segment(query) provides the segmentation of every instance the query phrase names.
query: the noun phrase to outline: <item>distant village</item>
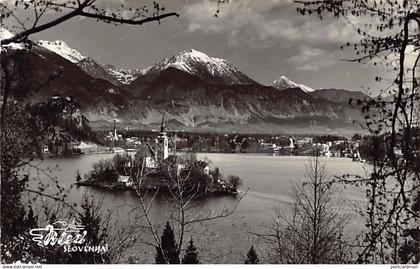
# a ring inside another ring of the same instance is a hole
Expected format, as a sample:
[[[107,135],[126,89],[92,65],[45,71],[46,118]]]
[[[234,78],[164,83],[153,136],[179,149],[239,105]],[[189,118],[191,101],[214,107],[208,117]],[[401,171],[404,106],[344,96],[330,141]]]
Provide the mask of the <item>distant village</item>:
[[[275,155],[285,155],[308,156],[313,155],[316,151],[320,156],[331,157],[340,157],[351,158],[357,161],[364,161],[360,153],[359,148],[363,138],[357,134],[352,137],[348,137],[333,135],[281,135],[251,134],[247,135],[232,133],[219,134],[209,133],[194,133],[175,130],[170,130],[166,133],[166,122],[162,118],[162,125],[165,130],[165,134],[167,146],[164,154],[167,157],[169,153],[184,152],[233,153],[269,153]],[[150,151],[160,143],[161,135],[157,130],[147,131],[142,131],[128,130],[125,128],[118,127],[115,120],[111,131],[101,131],[97,133],[102,144],[85,141],[75,141],[67,143],[64,145],[44,146],[42,150],[42,154],[49,155],[84,154],[136,152],[146,145],[151,145]]]

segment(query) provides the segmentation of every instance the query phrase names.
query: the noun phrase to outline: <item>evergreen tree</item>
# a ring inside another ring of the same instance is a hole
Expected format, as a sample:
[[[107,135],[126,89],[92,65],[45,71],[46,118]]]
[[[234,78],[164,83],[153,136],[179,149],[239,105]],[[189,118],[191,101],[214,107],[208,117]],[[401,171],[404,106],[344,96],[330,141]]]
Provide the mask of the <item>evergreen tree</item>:
[[[245,264],[258,264],[259,262],[259,260],[255,251],[252,245],[251,247],[248,253],[247,252],[247,257],[245,261]]]
[[[156,264],[167,264],[165,263],[174,264],[180,264],[180,262],[178,250],[177,245],[175,241],[175,238],[174,233],[169,223],[170,222],[167,222],[165,228],[161,237],[161,249],[160,247],[156,247],[157,254],[155,257]]]
[[[79,215],[77,220],[80,224],[84,226],[84,229],[87,233],[85,238],[86,242],[83,244],[86,246],[96,246],[105,245],[109,234],[109,228],[108,224],[104,219],[104,217],[101,212],[101,202],[95,201],[93,197],[83,196],[83,201],[81,206],[83,210]],[[108,252],[103,253],[85,252],[74,252],[71,256],[68,263],[74,264],[72,263],[95,264],[99,264],[110,263],[111,257]]]
[[[191,238],[189,242],[189,246],[187,247],[185,255],[181,262],[184,264],[198,264],[199,262],[197,252],[197,250],[193,243],[193,239]]]

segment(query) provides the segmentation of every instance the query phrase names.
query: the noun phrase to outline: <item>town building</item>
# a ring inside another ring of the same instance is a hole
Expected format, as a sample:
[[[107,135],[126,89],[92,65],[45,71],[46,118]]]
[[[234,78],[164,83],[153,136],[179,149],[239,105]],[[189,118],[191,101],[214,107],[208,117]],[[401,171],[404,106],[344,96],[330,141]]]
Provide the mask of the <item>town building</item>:
[[[49,152],[50,154],[49,149],[47,145],[44,145],[42,149],[42,153],[45,154],[49,154]]]
[[[116,125],[116,121],[114,118],[113,124],[114,122],[113,127],[113,131],[108,134],[106,138],[107,140],[112,141],[122,141],[123,139],[122,135],[117,133]]]

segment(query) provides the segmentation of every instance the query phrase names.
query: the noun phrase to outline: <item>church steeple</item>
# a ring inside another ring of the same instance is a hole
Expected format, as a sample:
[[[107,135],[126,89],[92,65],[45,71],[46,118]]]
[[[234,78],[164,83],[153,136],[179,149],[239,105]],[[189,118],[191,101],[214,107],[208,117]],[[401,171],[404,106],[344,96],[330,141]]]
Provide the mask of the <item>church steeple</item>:
[[[160,129],[160,134],[158,138],[159,142],[160,148],[159,152],[161,160],[168,158],[169,154],[168,142],[168,138],[166,132],[166,126],[164,116],[162,116],[161,128]]]
[[[113,124],[114,131],[114,135],[113,133],[114,138],[112,138],[116,141],[118,141],[118,136],[116,126],[116,122],[115,118],[113,122],[114,126]]]
[[[164,134],[166,134],[166,128],[164,116],[162,116],[162,120],[160,130],[161,135]]]

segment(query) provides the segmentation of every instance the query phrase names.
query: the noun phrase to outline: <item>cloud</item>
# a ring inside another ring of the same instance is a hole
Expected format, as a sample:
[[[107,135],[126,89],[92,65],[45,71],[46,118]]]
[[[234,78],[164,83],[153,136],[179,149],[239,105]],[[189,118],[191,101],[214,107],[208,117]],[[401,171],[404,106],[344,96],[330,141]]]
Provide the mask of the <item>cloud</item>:
[[[296,70],[317,71],[322,68],[330,67],[334,65],[338,62],[336,53],[332,53],[318,48],[310,48],[305,46],[301,46],[299,50],[299,54],[293,56],[287,59],[287,62],[291,63]]]
[[[301,16],[296,11],[296,6],[292,0],[267,0],[263,1],[241,0],[232,0],[225,4],[218,4],[213,0],[199,0],[201,1],[188,2],[183,10],[184,17],[188,20],[187,32],[192,33],[201,32],[207,34],[222,34],[226,35],[229,45],[234,46],[246,44],[256,47],[265,48],[280,43],[285,46],[293,46],[300,41],[306,44],[318,44],[343,43],[355,38],[354,29],[345,23],[340,21],[322,21],[313,16]],[[213,16],[218,8],[220,11],[217,18]]]

